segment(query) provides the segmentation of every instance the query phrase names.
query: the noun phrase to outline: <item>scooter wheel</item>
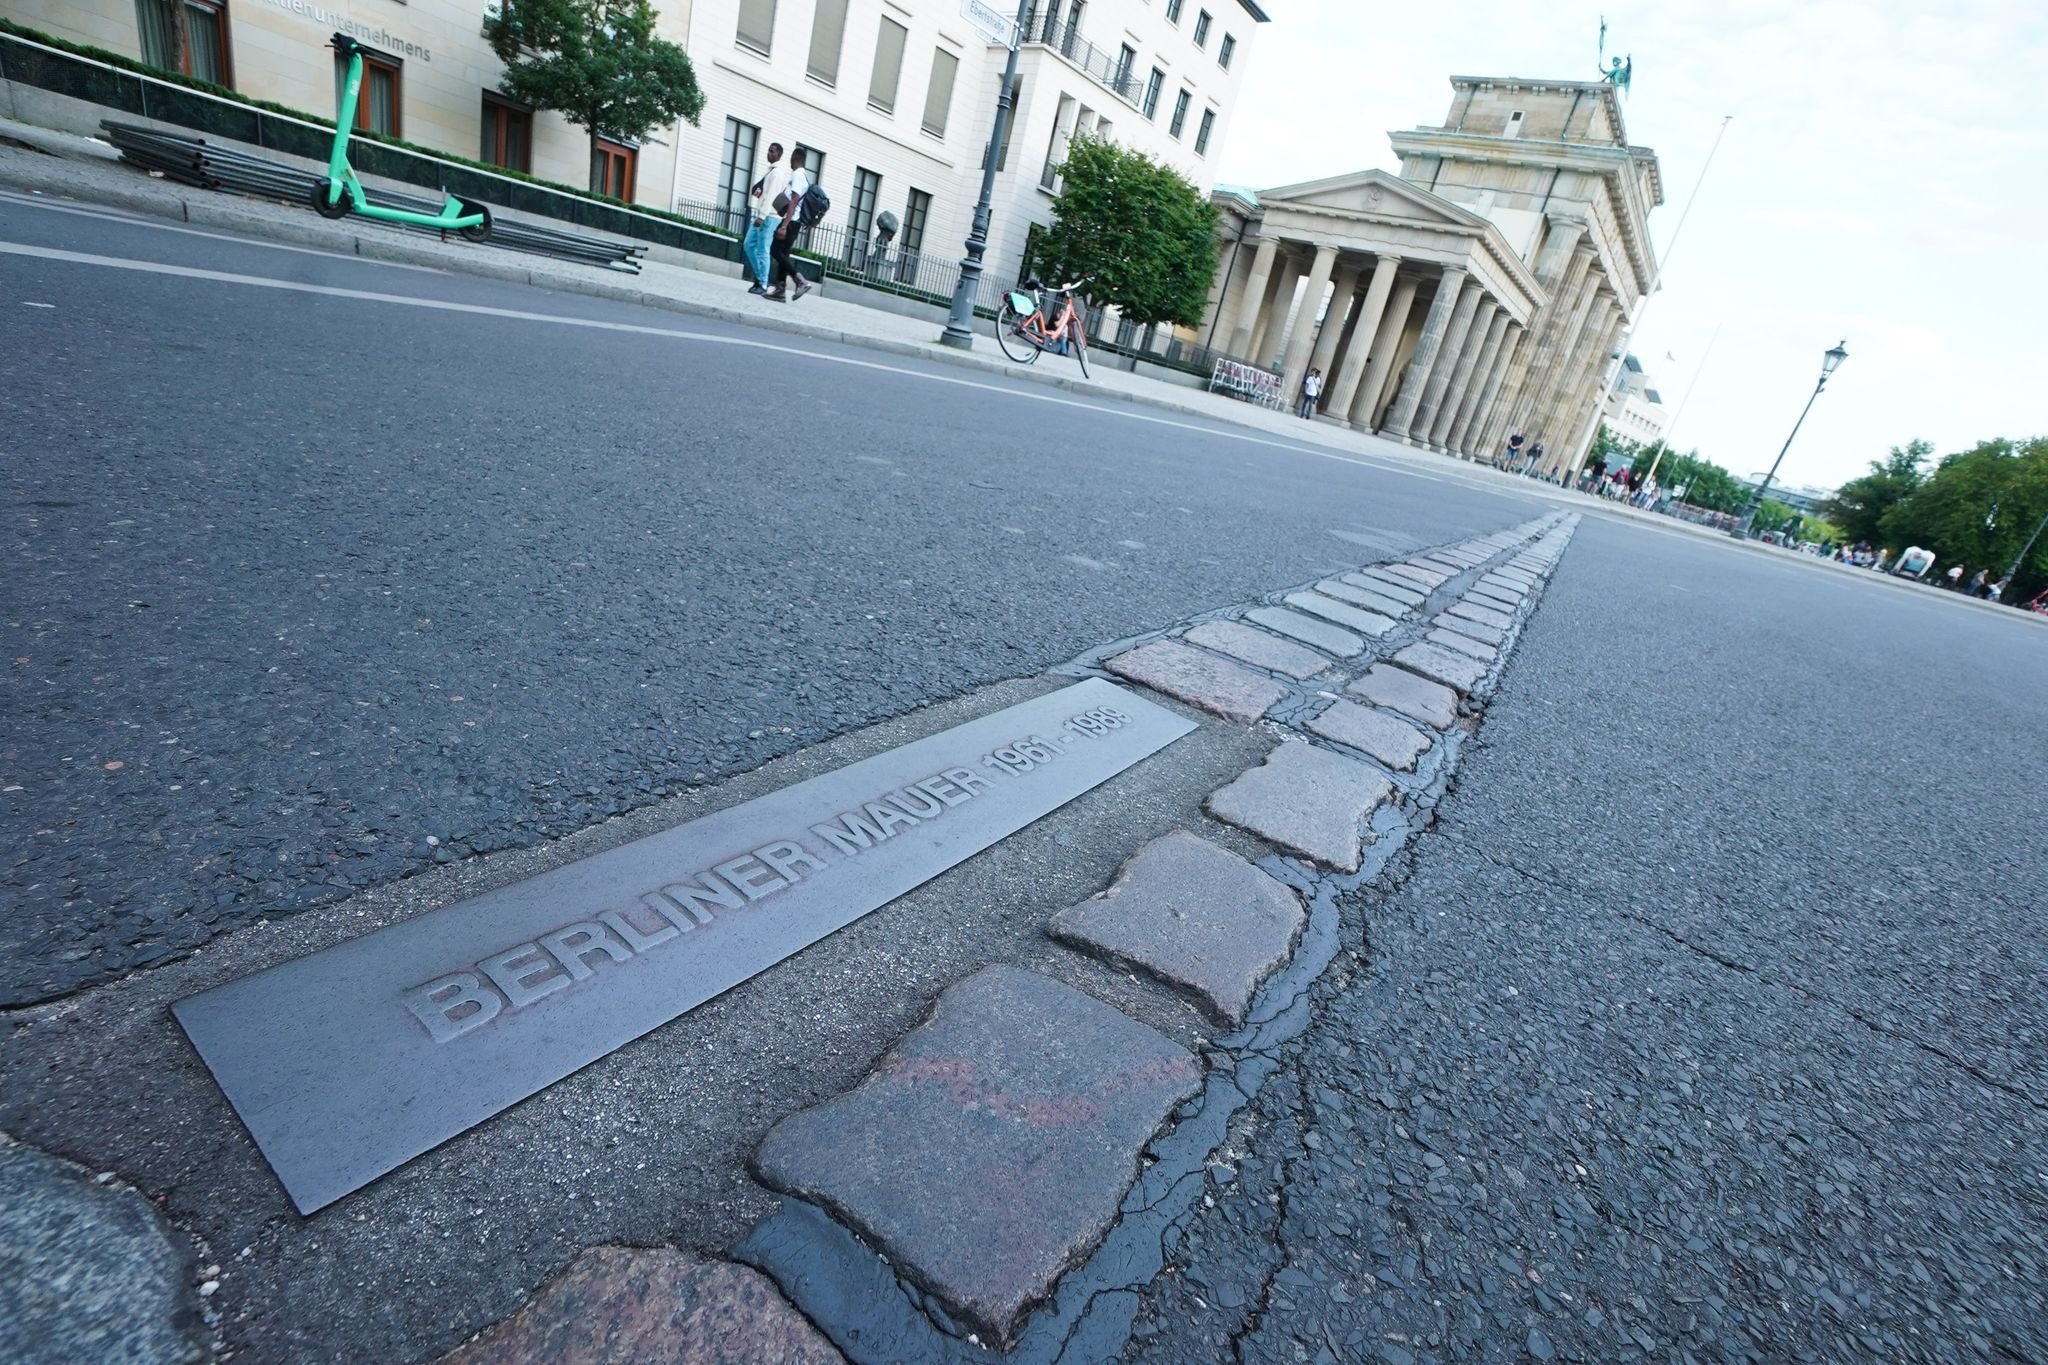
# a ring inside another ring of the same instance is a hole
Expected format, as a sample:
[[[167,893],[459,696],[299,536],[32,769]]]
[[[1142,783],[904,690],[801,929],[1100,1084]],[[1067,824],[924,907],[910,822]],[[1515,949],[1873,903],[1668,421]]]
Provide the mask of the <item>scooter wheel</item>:
[[[487,241],[491,236],[493,224],[488,210],[478,209],[483,215],[483,222],[458,229],[458,235],[467,241],[479,243]]]
[[[329,219],[339,219],[346,216],[352,209],[351,197],[344,189],[337,202],[332,201],[330,193],[333,187],[330,180],[324,177],[315,181],[310,193],[310,202],[318,214]]]

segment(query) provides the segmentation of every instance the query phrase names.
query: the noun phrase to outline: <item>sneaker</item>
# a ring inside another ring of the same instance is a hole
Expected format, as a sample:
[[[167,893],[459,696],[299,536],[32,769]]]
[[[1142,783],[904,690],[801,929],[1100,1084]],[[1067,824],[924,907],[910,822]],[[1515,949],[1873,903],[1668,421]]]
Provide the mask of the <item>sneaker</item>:
[[[751,295],[764,295],[769,291],[761,284],[756,281],[747,292]]]
[[[799,299],[815,288],[814,284],[804,280],[799,280],[796,291],[791,297],[791,301]]]
[[[779,288],[772,290],[764,291],[763,296],[767,299],[774,301],[785,301],[786,297],[783,291]]]

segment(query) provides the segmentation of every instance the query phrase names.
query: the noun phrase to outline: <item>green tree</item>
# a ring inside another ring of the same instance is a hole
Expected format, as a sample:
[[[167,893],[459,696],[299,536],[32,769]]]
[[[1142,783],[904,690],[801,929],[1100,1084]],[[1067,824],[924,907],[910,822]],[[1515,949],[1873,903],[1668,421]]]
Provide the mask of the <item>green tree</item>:
[[[1945,457],[1914,493],[1888,511],[1880,524],[1887,543],[1896,549],[1913,542],[1932,550],[1944,564],[1961,563],[1971,570],[1988,568],[1994,578],[2003,574],[2048,511],[2048,436],[2018,442],[2002,439],[1983,442],[1970,450]],[[2021,568],[2020,581],[2007,590],[2005,601],[2036,590],[2048,574],[2048,536],[2043,536]]]
[[[1884,461],[1870,461],[1870,473],[1844,483],[1820,505],[1819,512],[1854,542],[1877,544],[1883,539],[1882,521],[1890,510],[1913,495],[1929,478],[1923,466],[1934,449],[1928,441],[1915,439],[1903,447],[1893,447]]]
[[[1086,136],[1073,139],[1060,170],[1065,184],[1054,206],[1055,220],[1039,239],[1036,258],[1040,271],[1056,279],[1092,278],[1087,295],[1117,307],[1123,316],[1141,325],[1166,324],[1197,325],[1203,314],[1217,262],[1218,237],[1216,209],[1191,182],[1164,164],[1110,142]]]
[[[499,87],[512,99],[558,112],[590,134],[594,144],[589,188],[603,190],[594,140],[637,141],[657,127],[681,116],[696,125],[705,101],[683,47],[654,35],[655,13],[649,0],[504,0],[484,19],[484,37],[507,69]]]
[[[1658,468],[1657,476],[1659,483],[1692,506],[1734,514],[1740,513],[1746,504],[1748,493],[1729,471],[1714,462],[1701,458],[1696,450],[1685,454],[1666,453]]]
[[[1640,443],[1617,433],[1603,422],[1588,453],[1586,463],[1589,467],[1595,460],[1604,461],[1608,470],[1620,465],[1639,466],[1647,471],[1648,449]]]

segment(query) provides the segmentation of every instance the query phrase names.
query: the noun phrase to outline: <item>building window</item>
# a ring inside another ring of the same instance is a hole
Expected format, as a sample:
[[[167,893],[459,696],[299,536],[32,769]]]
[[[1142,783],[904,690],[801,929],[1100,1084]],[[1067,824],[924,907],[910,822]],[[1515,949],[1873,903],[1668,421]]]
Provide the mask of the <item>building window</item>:
[[[1212,20],[1209,12],[1205,10],[1199,13],[1193,31],[1193,40],[1198,48],[1204,48]]]
[[[1014,115],[1020,104],[1022,80],[1021,75],[1013,83],[1010,90],[1010,108],[1013,116],[1005,120],[1002,145],[997,149],[997,170],[1002,171],[1007,169],[1007,152],[1018,121]],[[985,143],[980,166],[985,169],[987,165],[989,145]]]
[[[230,83],[226,46],[225,0],[135,0],[142,59],[149,64],[224,86]]]
[[[531,172],[532,115],[531,110],[486,90],[482,96],[480,161],[526,173]]]
[[[354,124],[354,129],[396,137],[401,136],[401,67],[399,61],[364,51],[362,81],[359,91]],[[338,112],[349,69],[349,59],[336,54],[336,107]]]
[[[592,145],[591,164],[591,182],[597,193],[629,203],[633,198],[637,171],[637,150],[629,146],[609,139],[595,138]]]
[[[1060,49],[1063,55],[1071,59],[1079,60],[1076,56],[1077,49],[1081,44],[1081,29],[1083,16],[1086,8],[1086,0],[1071,0],[1067,19],[1061,35]]]
[[[847,227],[846,261],[857,268],[865,269],[871,241],[881,182],[880,174],[864,168],[857,168],[848,212]]]
[[[1137,53],[1129,44],[1121,44],[1113,79],[1113,89],[1120,95],[1125,95],[1129,90]]]
[[[907,38],[907,28],[885,16],[880,22],[868,96],[868,104],[880,112],[893,114],[899,85],[903,55]]]
[[[909,283],[915,279],[921,257],[921,251],[931,204],[931,195],[914,188],[910,190],[899,238],[898,282]]]
[[[725,122],[718,190],[719,227],[729,231],[739,230],[748,223],[750,215],[749,194],[760,131],[757,126],[728,117]]]
[[[949,109],[959,62],[956,56],[942,49],[935,49],[922,120],[922,131],[935,137],[943,138],[947,128]]]
[[[736,39],[737,44],[766,56],[771,54],[776,8],[775,0],[740,0]]]
[[[1142,99],[1142,112],[1149,121],[1155,119],[1160,96],[1163,84],[1164,72],[1155,66],[1150,72]]]
[[[1165,11],[1168,22],[1177,25],[1180,21],[1183,0],[1168,0]]]
[[[1173,113],[1170,121],[1169,134],[1176,139],[1181,137],[1191,101],[1191,91],[1184,87],[1177,95]]]
[[[1507,121],[1503,135],[1510,138],[1518,137],[1524,121],[1524,111],[1512,111]]]
[[[811,38],[807,68],[810,78],[828,86],[835,86],[842,45],[848,0],[816,0],[814,23]]]
[[[1060,169],[1071,132],[1076,126],[1075,101],[1069,95],[1061,94],[1049,139],[1039,182],[1040,189],[1056,195],[1060,190]]]
[[[1194,145],[1195,152],[1198,156],[1206,153],[1215,122],[1215,110],[1207,109],[1203,114]]]
[[[1230,67],[1236,44],[1236,40],[1233,35],[1226,33],[1220,42],[1217,59],[1219,66],[1226,70]]]

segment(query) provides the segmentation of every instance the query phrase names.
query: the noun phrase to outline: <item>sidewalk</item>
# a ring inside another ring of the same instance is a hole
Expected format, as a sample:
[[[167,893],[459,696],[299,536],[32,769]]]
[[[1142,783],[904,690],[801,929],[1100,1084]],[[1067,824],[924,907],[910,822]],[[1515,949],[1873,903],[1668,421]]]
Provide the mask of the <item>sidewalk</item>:
[[[1002,357],[984,321],[978,321],[971,353],[938,344],[939,323],[850,300],[859,287],[829,279],[800,302],[777,305],[746,294],[738,264],[653,247],[638,274],[526,255],[454,240],[442,241],[353,217],[337,222],[322,220],[301,206],[182,186],[130,167],[104,142],[0,117],[0,187],[179,220],[192,225],[394,263],[424,266],[740,324],[969,369],[1093,398],[1139,403],[1163,412],[1229,424],[1334,455],[1400,465],[1417,474],[1538,499],[1550,505],[1705,538],[1732,548],[1784,557],[1817,570],[1865,573],[1754,542],[1737,542],[1722,532],[1408,446],[1325,420],[1310,422],[1195,387],[1110,368],[1119,358],[1104,354],[1085,380],[1067,358],[1052,356],[1025,367]],[[1864,573],[1902,591],[1932,592],[1978,609],[2003,610],[2003,605],[1962,598],[1929,585]],[[416,193],[417,188],[366,178],[366,188]],[[251,149],[269,158],[291,160],[272,149]],[[321,168],[303,161],[310,180]]]

